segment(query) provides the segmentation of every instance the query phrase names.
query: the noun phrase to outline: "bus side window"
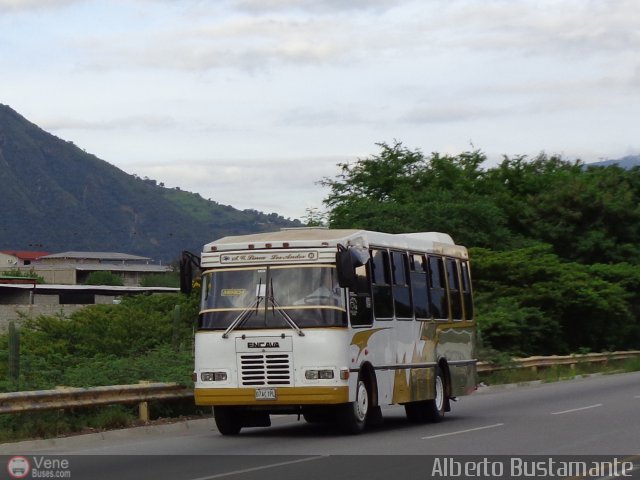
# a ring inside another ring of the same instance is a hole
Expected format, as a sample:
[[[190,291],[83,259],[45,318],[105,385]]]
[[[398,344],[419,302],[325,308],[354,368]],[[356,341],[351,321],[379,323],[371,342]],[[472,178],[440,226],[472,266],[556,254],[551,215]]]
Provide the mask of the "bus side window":
[[[356,279],[356,284],[355,289],[349,292],[349,306],[351,322],[352,326],[370,326],[373,322],[371,292],[369,277],[369,270],[368,264],[359,266],[355,269]]]
[[[462,302],[460,284],[458,267],[458,263],[456,259],[447,258],[446,261],[447,279],[448,291],[450,299],[452,319],[455,320],[462,320],[463,318]]]
[[[449,310],[448,301],[446,293],[446,284],[444,264],[442,257],[429,255],[428,259],[429,269],[428,279],[431,310],[433,313],[433,317],[438,320],[448,320],[449,316]]]
[[[473,320],[474,316],[471,282],[468,262],[461,262],[462,278],[462,290],[465,313],[466,320]]]
[[[391,284],[389,258],[389,253],[385,250],[381,250],[371,249],[371,273],[374,314],[377,320],[393,318],[393,302]]]
[[[422,255],[414,254],[410,256],[410,279],[415,317],[419,320],[426,320],[431,319],[431,312],[429,302],[427,284],[427,272],[428,270],[425,257]]]
[[[408,276],[408,261],[406,253],[395,251],[391,252],[392,268],[392,277],[393,285],[392,289],[395,309],[396,318],[401,319],[413,319],[413,309],[411,299],[411,295]]]

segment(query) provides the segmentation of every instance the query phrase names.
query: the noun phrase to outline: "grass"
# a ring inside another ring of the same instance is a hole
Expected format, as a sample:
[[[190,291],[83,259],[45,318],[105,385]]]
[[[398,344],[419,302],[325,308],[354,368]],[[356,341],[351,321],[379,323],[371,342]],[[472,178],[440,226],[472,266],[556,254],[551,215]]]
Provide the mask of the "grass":
[[[76,408],[72,409],[0,415],[0,443],[12,442],[31,439],[42,439],[109,430],[146,425],[138,417],[138,405],[107,405],[109,406]],[[195,406],[192,400],[175,400],[170,402],[162,402],[158,401],[149,403],[151,423],[173,421],[178,418],[192,418],[210,414],[210,409],[203,409]]]

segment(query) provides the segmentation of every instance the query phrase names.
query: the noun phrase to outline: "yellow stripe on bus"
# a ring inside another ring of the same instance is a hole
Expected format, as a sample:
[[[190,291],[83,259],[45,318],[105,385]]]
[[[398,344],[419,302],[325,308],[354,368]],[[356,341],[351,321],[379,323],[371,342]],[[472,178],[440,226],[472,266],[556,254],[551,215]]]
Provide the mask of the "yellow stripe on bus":
[[[240,405],[287,405],[334,404],[347,403],[349,399],[349,393],[347,385],[336,387],[276,387],[277,400],[256,400],[255,395],[256,388],[194,388],[195,405],[207,406]]]

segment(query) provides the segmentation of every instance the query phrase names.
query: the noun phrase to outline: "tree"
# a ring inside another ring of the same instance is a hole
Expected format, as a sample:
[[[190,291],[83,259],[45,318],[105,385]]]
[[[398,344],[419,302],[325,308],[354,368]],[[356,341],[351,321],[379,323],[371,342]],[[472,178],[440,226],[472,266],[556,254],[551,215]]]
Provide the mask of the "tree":
[[[335,228],[362,228],[396,233],[412,231],[441,231],[450,233],[458,242],[473,245],[488,246],[509,241],[509,233],[505,226],[506,220],[501,209],[486,190],[486,185],[482,180],[485,174],[479,167],[487,158],[479,151],[463,153],[457,156],[442,156],[436,153],[427,158],[418,150],[409,150],[398,141],[391,145],[380,143],[381,153],[368,158],[358,160],[353,164],[345,163],[337,165],[341,171],[335,179],[325,178],[320,182],[331,190],[324,202],[329,209],[329,225]]]
[[[609,280],[614,274],[611,270],[605,269],[611,276],[599,275],[599,268],[563,260],[554,253],[550,245],[538,244],[525,248],[499,252],[486,249],[471,249],[473,263],[479,326],[484,339],[494,348],[521,354],[546,354],[571,352],[583,348],[598,351],[614,348],[634,347],[635,338],[629,334],[638,331],[638,322],[632,311],[628,296],[629,292],[622,286]],[[626,277],[635,284],[639,279]]]
[[[640,169],[626,171],[616,166],[598,167],[587,167],[580,162],[568,162],[559,157],[542,154],[530,162],[525,157],[505,158],[498,167],[487,171],[486,177],[492,185],[493,195],[505,214],[508,229],[524,243],[533,240],[550,244],[561,257],[586,263],[631,261],[638,264],[640,259]]]
[[[306,208],[306,215],[302,219],[304,224],[309,227],[325,227],[327,222],[327,213],[321,211],[317,208]]]
[[[350,163],[339,164],[339,174],[334,178],[325,178],[319,183],[331,189],[323,203],[328,207],[329,226],[336,228],[360,228],[396,233],[416,231],[441,231],[451,234],[457,243],[470,247],[475,280],[478,320],[482,337],[491,347],[515,354],[563,353],[583,349],[637,348],[640,337],[640,267],[640,167],[625,171],[617,166],[589,167],[578,161],[567,161],[558,156],[542,154],[531,160],[523,156],[507,157],[496,167],[484,170],[480,167],[487,158],[479,151],[465,152],[455,156],[433,153],[427,157],[419,150],[410,150],[397,141],[392,144],[379,143],[379,154]]]

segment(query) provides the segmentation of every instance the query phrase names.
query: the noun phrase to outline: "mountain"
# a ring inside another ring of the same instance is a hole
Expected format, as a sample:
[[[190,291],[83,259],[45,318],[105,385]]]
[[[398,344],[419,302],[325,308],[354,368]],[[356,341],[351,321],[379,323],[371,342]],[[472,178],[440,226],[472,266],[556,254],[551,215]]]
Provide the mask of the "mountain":
[[[0,249],[62,251],[113,251],[141,255],[164,261],[176,260],[182,250],[199,251],[203,244],[226,235],[249,233],[302,225],[298,221],[291,221],[274,213],[266,214],[253,210],[242,211],[204,199],[199,194],[165,188],[155,181],[131,175],[32,124],[8,106],[0,104],[0,204],[3,208],[0,217]]]
[[[618,159],[611,159],[587,164],[589,166],[603,166],[616,165],[620,167],[625,169],[629,169],[640,166],[640,155],[636,155],[632,156],[626,156],[622,158]]]

